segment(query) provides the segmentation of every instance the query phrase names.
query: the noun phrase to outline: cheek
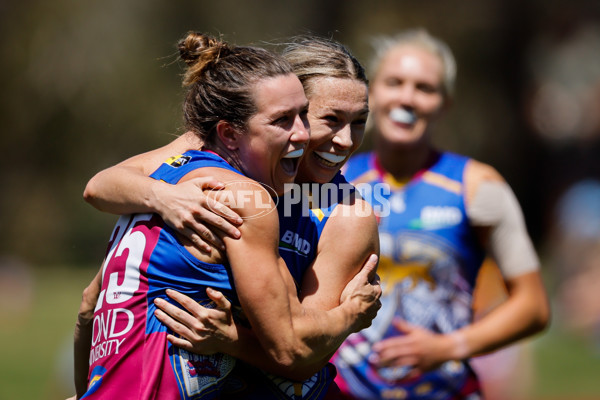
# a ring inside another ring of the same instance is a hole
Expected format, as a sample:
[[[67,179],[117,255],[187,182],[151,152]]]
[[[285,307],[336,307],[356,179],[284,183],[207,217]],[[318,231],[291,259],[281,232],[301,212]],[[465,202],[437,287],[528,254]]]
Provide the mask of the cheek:
[[[353,141],[351,149],[350,148],[351,153],[352,153],[358,149],[362,143],[362,142],[364,138],[364,130],[361,130],[361,132],[357,133],[354,135],[353,136]]]
[[[316,123],[313,125],[311,125],[311,132],[310,139],[308,145],[308,149],[314,149],[318,147],[324,143],[331,134],[331,130],[327,126],[322,123]]]
[[[428,115],[435,115],[439,114],[443,106],[442,98],[425,98],[418,102],[421,113]]]
[[[385,87],[380,87],[375,89],[369,93],[369,106],[371,109],[382,106],[389,101],[394,98],[394,91]]]

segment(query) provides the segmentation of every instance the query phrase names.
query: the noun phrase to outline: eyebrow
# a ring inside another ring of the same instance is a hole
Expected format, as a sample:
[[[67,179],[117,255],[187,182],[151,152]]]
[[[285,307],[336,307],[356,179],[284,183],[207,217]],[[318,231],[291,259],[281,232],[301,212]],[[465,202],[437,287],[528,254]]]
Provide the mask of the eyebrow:
[[[367,114],[371,111],[370,110],[368,106],[364,108],[356,111],[357,112],[351,112],[351,114]],[[344,110],[333,108],[329,110],[332,111],[336,113],[339,113],[348,114],[348,112]]]

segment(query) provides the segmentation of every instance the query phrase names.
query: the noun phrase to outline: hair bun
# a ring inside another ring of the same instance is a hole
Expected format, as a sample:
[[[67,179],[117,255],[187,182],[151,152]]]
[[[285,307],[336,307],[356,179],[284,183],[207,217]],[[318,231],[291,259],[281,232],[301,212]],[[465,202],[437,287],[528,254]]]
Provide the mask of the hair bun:
[[[188,70],[185,76],[184,85],[188,85],[193,83],[200,79],[201,73],[212,63],[216,63],[220,57],[224,57],[231,52],[230,46],[226,43],[214,37],[200,33],[191,31],[185,38],[179,41],[178,46],[180,57],[188,66]]]
[[[212,49],[223,47],[224,43],[213,37],[196,32],[189,32],[187,36],[178,42],[178,48],[181,59],[186,62],[187,65],[195,64],[203,54],[210,53]]]

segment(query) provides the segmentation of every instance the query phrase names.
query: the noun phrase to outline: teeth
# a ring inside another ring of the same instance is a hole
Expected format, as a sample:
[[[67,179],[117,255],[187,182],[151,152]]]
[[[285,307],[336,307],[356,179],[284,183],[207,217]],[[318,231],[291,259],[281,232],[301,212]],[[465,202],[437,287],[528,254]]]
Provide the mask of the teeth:
[[[394,121],[400,123],[412,124],[417,120],[416,116],[413,111],[409,111],[403,108],[393,108],[389,114],[389,117]]]
[[[337,155],[325,152],[315,152],[317,155],[330,162],[336,164],[342,161],[347,157],[345,156]]]
[[[284,156],[283,158],[290,159],[294,158],[298,158],[302,156],[304,152],[304,149],[300,149],[293,151]]]

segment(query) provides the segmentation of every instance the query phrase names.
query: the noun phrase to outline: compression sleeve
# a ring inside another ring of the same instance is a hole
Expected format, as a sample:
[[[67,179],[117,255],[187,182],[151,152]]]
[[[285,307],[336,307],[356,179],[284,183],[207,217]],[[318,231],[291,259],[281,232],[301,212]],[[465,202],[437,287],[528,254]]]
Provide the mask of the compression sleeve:
[[[467,206],[467,214],[473,226],[485,226],[491,228],[489,243],[491,253],[505,278],[510,278],[538,270],[540,262],[530,237],[527,231],[522,211],[517,199],[509,185],[502,181],[483,181],[478,187],[472,201]]]

